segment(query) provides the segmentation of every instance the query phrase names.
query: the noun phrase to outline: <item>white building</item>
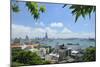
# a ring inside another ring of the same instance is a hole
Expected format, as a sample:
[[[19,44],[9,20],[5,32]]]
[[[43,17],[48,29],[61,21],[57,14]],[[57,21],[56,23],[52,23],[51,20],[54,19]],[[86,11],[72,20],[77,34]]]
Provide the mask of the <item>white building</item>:
[[[43,60],[45,58],[46,54],[46,49],[45,48],[41,48],[39,49],[40,55],[40,56]]]
[[[45,56],[45,60],[48,61],[55,62],[53,63],[58,62],[59,56],[59,54],[50,53],[50,54]]]

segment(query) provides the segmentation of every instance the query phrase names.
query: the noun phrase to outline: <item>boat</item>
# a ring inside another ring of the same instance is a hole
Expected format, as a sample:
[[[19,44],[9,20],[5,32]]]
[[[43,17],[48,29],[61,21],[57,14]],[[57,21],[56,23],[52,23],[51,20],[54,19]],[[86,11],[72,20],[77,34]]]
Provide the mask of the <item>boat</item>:
[[[67,43],[67,45],[79,45],[79,43],[74,44],[72,43]]]
[[[67,45],[74,45],[71,43],[67,43]]]
[[[96,39],[92,38],[89,38],[90,41],[94,41]]]

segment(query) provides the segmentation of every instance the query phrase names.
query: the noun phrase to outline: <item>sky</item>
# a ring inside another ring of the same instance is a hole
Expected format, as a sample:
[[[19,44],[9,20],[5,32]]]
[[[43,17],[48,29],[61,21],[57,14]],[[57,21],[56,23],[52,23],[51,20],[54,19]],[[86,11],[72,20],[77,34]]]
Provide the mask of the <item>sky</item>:
[[[33,17],[30,13],[25,5],[25,2],[20,2],[18,3],[20,10],[20,12],[18,13],[13,13],[12,11],[12,20],[11,25],[12,23],[12,38],[18,37],[25,38],[26,34],[27,36],[28,34],[29,38],[39,38],[44,37],[46,32],[47,32],[49,38],[94,38],[95,36],[95,13],[93,13],[92,12],[91,17],[90,19],[87,15],[85,19],[82,17],[80,17],[77,21],[77,23],[75,23],[75,16],[71,14],[71,11],[73,10],[69,9],[69,6],[71,5],[66,6],[68,7],[62,8],[63,4],[46,3],[37,3],[40,5],[45,5],[46,7],[46,12],[40,14],[40,17],[36,22]]]

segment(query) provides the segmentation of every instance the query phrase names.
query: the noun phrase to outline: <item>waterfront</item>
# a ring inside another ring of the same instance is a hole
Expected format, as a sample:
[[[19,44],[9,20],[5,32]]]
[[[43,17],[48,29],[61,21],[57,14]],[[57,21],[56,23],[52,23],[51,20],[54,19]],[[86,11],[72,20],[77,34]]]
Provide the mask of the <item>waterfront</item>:
[[[70,47],[76,45],[74,46],[78,46],[83,49],[89,47],[90,46],[94,46],[95,48],[95,40],[83,39],[76,39],[72,38],[74,39],[47,39],[49,40],[38,39],[34,40],[36,39],[33,39],[33,42],[39,42],[40,44],[44,44],[54,47],[57,45],[62,45],[62,44],[70,46]],[[72,43],[74,45],[68,45],[68,43]],[[78,44],[80,45],[77,45]]]
[[[32,62],[32,65],[47,64],[65,63],[79,62],[90,61],[95,61],[95,39],[92,40],[88,39],[77,39],[79,38],[75,39],[77,38],[69,39],[55,39],[43,38],[33,39],[29,39],[27,35],[25,39],[18,38],[20,39],[16,38],[14,39],[11,45],[12,51],[13,62],[17,62],[18,59],[20,63],[22,63],[26,64],[27,60],[26,63],[24,59],[26,59],[24,58],[26,57],[31,59],[36,57],[38,56],[38,59],[37,59],[34,61],[34,58],[33,60],[34,62]],[[88,53],[92,52],[91,57],[93,57],[93,60],[92,58],[88,60],[86,59],[85,61],[84,57],[87,58],[89,57],[85,57],[85,55],[89,56],[90,55],[86,52],[90,52]],[[27,56],[30,52],[31,54],[29,55],[30,57]],[[84,47],[81,47],[85,45],[88,45]],[[31,56],[31,55],[32,53],[34,57]],[[37,62],[38,60],[39,59],[40,62]],[[23,55],[24,53],[25,55],[25,57]],[[18,58],[21,57],[23,58]],[[35,53],[35,57],[34,55]],[[26,54],[27,52],[27,55]],[[30,64],[31,66],[31,63]],[[35,63],[37,64],[34,64]]]

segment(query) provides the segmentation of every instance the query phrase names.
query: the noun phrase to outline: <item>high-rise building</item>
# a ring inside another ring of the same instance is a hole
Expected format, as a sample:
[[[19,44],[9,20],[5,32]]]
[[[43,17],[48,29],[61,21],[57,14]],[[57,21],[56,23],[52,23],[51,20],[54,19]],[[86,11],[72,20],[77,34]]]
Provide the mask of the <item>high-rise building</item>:
[[[28,41],[29,41],[29,39],[28,35],[26,35],[25,40]]]
[[[45,35],[45,39],[48,39],[48,35],[46,31]]]
[[[20,43],[20,39],[19,38],[15,38],[14,41],[14,43]]]
[[[27,34],[24,41],[25,42],[23,43],[28,45],[30,42],[30,40]]]

